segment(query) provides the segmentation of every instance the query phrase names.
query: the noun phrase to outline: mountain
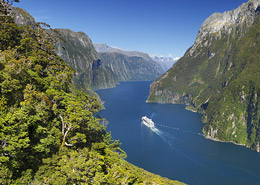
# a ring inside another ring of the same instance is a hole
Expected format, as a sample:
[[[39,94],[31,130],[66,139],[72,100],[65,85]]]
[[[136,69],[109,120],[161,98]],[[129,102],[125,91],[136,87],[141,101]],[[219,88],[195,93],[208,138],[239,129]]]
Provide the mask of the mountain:
[[[94,44],[95,47],[98,52],[101,59],[107,67],[108,67],[112,70],[115,75],[117,80],[120,81],[153,81],[163,73],[163,71],[160,65],[154,61],[152,59],[148,54],[140,52],[134,51],[125,51],[115,48],[110,47],[104,44]]]
[[[24,25],[33,27],[33,29],[36,24],[36,23],[35,19],[25,10],[17,7],[11,7],[11,13],[15,20],[16,24],[20,25]]]
[[[222,13],[215,13],[205,20],[200,29],[196,39],[192,47],[188,49],[184,56],[173,67],[154,82],[150,88],[150,93],[147,102],[172,103],[183,103],[190,106],[186,108],[203,113],[202,121],[206,123],[203,129],[205,137],[215,140],[235,143],[249,147],[256,151],[260,152],[260,84],[259,78],[260,76],[260,15],[260,0],[251,0],[234,10]]]
[[[142,52],[134,51],[125,51],[121,49],[108,46],[107,44],[100,44],[94,43],[94,46],[97,52],[100,53],[120,53],[130,57],[133,56],[137,57],[141,57],[147,60],[151,60],[150,56],[147,54]]]
[[[99,56],[94,47],[91,40],[85,33],[81,32],[75,32],[68,29],[56,29],[50,32],[57,38],[57,42],[55,46],[56,48],[56,53],[73,68],[76,70],[76,75],[74,78],[74,83],[76,87],[81,88],[89,88],[95,90],[114,87],[118,82],[115,78],[113,72],[109,67],[105,66],[102,60],[100,60]]]
[[[113,73],[110,68],[106,67],[100,59],[95,49],[91,40],[85,33],[81,32],[75,32],[71,30],[67,29],[50,29],[46,31],[51,34],[56,38],[57,42],[55,46],[56,48],[56,52],[58,55],[60,57],[73,68],[76,70],[76,74],[73,78],[74,85],[78,88],[82,88],[90,92],[88,89],[95,90],[115,87],[115,85],[119,83],[115,78]],[[29,13],[23,9],[15,7],[12,7],[12,13],[14,16],[16,24],[23,25],[31,26],[34,28],[37,23],[33,17]]]
[[[34,29],[29,26],[19,25],[11,18],[5,8],[13,1],[1,1],[0,12],[0,31],[1,35],[0,44],[0,112],[1,116],[0,133],[1,148],[0,153],[0,184],[177,184],[184,184],[148,172],[125,161],[126,153],[119,148],[120,143],[112,139],[110,133],[106,132],[106,120],[99,117],[94,116],[102,107],[96,99],[83,92],[76,89],[72,84],[74,70],[56,54],[52,36],[38,24],[32,25]],[[77,43],[77,39],[81,40],[83,46],[88,41],[85,34],[61,29],[54,32],[60,36],[68,36],[69,39],[73,39],[70,44]],[[98,70],[102,64],[98,58],[91,67]],[[95,53],[89,52],[89,57],[95,59]],[[76,47],[80,49],[78,45],[71,45]],[[79,37],[76,39],[72,36]]]
[[[164,57],[160,56],[154,56],[150,57],[148,54],[136,51],[125,51],[121,49],[117,48],[111,47],[105,44],[100,44],[94,43],[94,46],[97,52],[100,53],[117,53],[130,57],[140,57],[154,64],[153,61],[157,62],[161,67],[163,71],[164,72],[165,72],[169,69],[177,62],[179,58]],[[161,71],[158,72],[161,73]],[[158,77],[157,75],[156,77]]]
[[[162,68],[164,72],[165,72],[171,68],[180,58],[178,57],[174,58],[170,57],[156,56],[152,56],[152,59],[158,63]]]

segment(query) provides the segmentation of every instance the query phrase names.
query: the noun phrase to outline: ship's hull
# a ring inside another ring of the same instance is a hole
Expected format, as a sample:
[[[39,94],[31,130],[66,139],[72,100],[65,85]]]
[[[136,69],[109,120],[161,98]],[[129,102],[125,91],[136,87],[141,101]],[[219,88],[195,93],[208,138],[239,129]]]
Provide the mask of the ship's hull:
[[[146,117],[142,117],[142,123],[148,127],[150,128],[154,128],[154,122],[150,119]]]

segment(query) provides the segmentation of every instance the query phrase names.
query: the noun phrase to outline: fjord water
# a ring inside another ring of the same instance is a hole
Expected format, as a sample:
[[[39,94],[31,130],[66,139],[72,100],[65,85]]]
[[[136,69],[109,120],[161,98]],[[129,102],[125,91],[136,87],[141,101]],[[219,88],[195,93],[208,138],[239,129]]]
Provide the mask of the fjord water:
[[[205,139],[202,134],[203,123],[201,121],[201,115],[196,113],[185,110],[185,106],[181,105],[145,103],[149,92],[149,86],[151,82],[124,82],[115,88],[96,91],[105,103],[105,109],[98,113],[100,116],[105,118],[110,122],[107,127],[107,131],[111,131],[114,139],[119,139],[122,143],[121,148],[128,154],[127,161],[149,171],[171,179],[175,179],[193,185],[201,185],[205,184],[218,185],[229,185],[233,184],[238,185],[251,185],[260,184],[260,154],[244,147],[228,143],[217,142]],[[155,129],[150,129],[141,123],[141,117],[146,115],[154,120],[155,124]]]

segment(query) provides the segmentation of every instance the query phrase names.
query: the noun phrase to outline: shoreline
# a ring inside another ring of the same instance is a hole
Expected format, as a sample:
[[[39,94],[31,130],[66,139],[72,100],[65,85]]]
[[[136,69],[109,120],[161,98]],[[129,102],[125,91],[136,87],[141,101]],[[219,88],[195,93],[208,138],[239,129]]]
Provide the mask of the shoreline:
[[[233,141],[226,141],[210,137],[211,136],[205,136],[203,133],[203,137],[206,139],[211,140],[217,142],[226,143],[230,143],[238,146],[247,147],[245,148],[249,149],[253,151],[257,151],[255,152],[260,153],[260,149],[259,151],[257,150],[253,150],[248,146],[246,144],[242,144],[236,143]],[[190,109],[188,105],[184,104],[185,105],[186,105],[185,109],[192,112],[202,114],[203,116],[203,114],[193,109]],[[146,100],[146,103],[150,103],[165,104],[178,104],[176,103],[165,103],[153,102]]]
[[[195,110],[186,106],[185,109],[192,112],[197,113],[199,112]]]
[[[211,140],[217,142],[226,143],[230,143],[238,146],[242,146],[248,148],[250,147],[246,146],[246,144],[242,144],[236,143],[233,141],[225,141],[218,139],[207,136],[204,135],[205,138],[209,140]]]
[[[205,139],[211,140],[216,142],[225,143],[230,143],[238,146],[247,147],[245,148],[249,149],[254,152],[260,153],[260,150],[253,150],[248,146],[246,144],[242,144],[236,143],[233,141],[225,141],[210,137],[203,135]]]

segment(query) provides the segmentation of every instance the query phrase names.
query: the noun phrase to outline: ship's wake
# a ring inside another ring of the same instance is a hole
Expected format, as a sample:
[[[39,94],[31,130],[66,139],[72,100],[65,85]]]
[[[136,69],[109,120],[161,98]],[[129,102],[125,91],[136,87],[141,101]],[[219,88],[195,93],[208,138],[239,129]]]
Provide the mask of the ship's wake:
[[[179,128],[166,125],[154,123],[155,125],[161,127],[173,130],[182,132],[196,135],[203,136],[204,137],[203,133],[199,133],[190,131],[189,130],[181,129]],[[151,120],[155,115],[156,117],[156,113],[153,112],[151,116]]]
[[[152,113],[151,118],[151,119],[157,114],[154,113]]]
[[[202,133],[198,133],[182,129],[175,127],[168,126],[155,123],[155,127],[151,128],[150,129],[157,135],[162,139],[162,141],[168,145],[170,149],[171,150],[188,159],[198,165],[202,167],[204,167],[208,166],[201,163],[195,159],[186,154],[187,152],[186,153],[179,149],[178,144],[179,146],[182,142],[181,140],[168,133],[165,131],[159,129],[158,127],[161,127],[170,129],[174,130],[191,134],[195,134],[200,136],[204,136],[203,135]],[[258,178],[260,176],[252,172],[242,168],[238,167],[232,165],[236,170],[245,172],[250,175]],[[229,164],[225,166],[227,167],[225,168],[229,168],[232,166]],[[143,136],[143,132],[142,130],[142,134]]]
[[[155,127],[150,129],[155,133],[169,146],[172,151],[174,151],[187,158],[199,165],[201,166],[205,166],[196,160],[192,158],[174,146],[174,140],[178,139],[174,137],[167,133],[163,131],[158,129],[158,128]]]
[[[165,125],[157,124],[155,123],[156,126],[162,127],[174,130],[182,132],[196,135],[203,136],[203,133],[199,133],[190,131],[183,129],[182,129],[175,127]]]

